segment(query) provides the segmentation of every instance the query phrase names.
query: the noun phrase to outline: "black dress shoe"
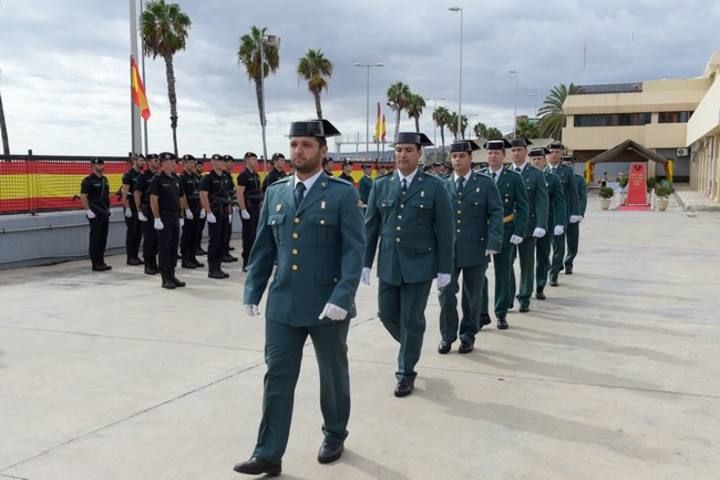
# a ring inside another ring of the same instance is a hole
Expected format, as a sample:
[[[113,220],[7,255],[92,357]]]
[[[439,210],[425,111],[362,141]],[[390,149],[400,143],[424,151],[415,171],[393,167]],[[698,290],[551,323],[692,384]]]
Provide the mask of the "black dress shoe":
[[[550,281],[550,285],[553,287],[555,287],[559,286],[559,283],[557,279],[551,279]]]
[[[205,266],[204,263],[199,262],[196,258],[193,258],[192,261],[196,268],[202,268]]]
[[[438,348],[438,353],[443,354],[447,354],[451,349],[451,342],[448,342],[443,340],[439,343]]]
[[[242,268],[242,272],[247,273],[248,269],[247,266],[243,266]]]
[[[170,275],[170,280],[176,285],[174,286],[181,288],[186,286],[186,283],[177,279],[173,274],[171,277]]]
[[[208,274],[208,278],[217,279],[224,279],[229,277],[229,275],[224,272],[219,270],[214,270],[216,271],[210,271]]]
[[[176,288],[176,284],[169,278],[165,277],[162,282],[162,288],[167,289],[174,289]]]
[[[399,398],[407,396],[411,394],[414,388],[414,378],[404,378],[398,382],[394,391],[394,396]]]
[[[92,271],[107,271],[112,269],[112,267],[107,265],[93,265],[92,267]]]
[[[193,262],[189,260],[183,260],[181,266],[186,269],[193,269],[197,268],[197,265]]]
[[[146,266],[144,270],[145,274],[150,275],[155,275],[159,272],[156,269],[150,266]]]
[[[502,330],[510,328],[506,320],[506,318],[502,317],[498,317],[497,320],[497,328]]]
[[[573,267],[571,266],[565,266],[565,274],[568,275],[572,275],[573,273]]]
[[[319,463],[326,464],[331,463],[337,460],[341,457],[344,450],[344,443],[335,441],[325,439],[320,447],[317,458]]]
[[[222,262],[225,263],[237,262],[238,258],[231,255],[224,255],[221,259]]]
[[[541,300],[546,300],[546,297],[543,291],[537,291],[535,295],[536,299]]]
[[[235,247],[231,246],[228,247],[229,251],[234,251],[235,249]]]
[[[491,324],[492,322],[491,318],[489,314],[485,314],[480,316],[480,324],[479,329],[481,329],[484,327],[483,326]]]
[[[196,255],[202,256],[207,255],[207,251],[203,250],[202,248],[198,248],[195,254]]]
[[[530,311],[529,305],[521,305],[519,309],[519,312],[524,313],[526,313]]]
[[[128,258],[127,261],[127,265],[134,266],[142,265],[144,263],[138,258]]]
[[[245,462],[236,464],[233,469],[236,472],[251,475],[258,475],[265,474],[270,477],[279,476],[282,470],[281,464],[275,464],[259,458],[257,457],[252,457],[251,459]]]
[[[468,342],[462,341],[460,346],[458,350],[458,353],[462,354],[466,354],[472,352],[474,349],[474,344]]]

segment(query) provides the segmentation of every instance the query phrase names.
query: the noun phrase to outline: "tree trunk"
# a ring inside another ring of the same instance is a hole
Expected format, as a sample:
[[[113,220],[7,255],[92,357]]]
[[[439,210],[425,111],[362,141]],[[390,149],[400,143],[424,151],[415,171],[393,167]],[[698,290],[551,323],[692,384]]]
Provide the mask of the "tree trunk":
[[[401,112],[402,109],[398,109],[396,112],[395,132],[394,139],[396,142],[399,133],[399,129]]]
[[[260,77],[257,77],[253,80],[255,81],[257,102],[261,127],[263,126],[264,122],[264,115],[263,92],[263,86]]]
[[[317,116],[318,120],[323,118],[321,105],[320,92],[313,92],[314,97]]]
[[[3,155],[10,155],[10,151],[7,127],[5,119],[3,107],[1,93],[0,96],[0,136],[2,137]]]
[[[442,146],[442,154],[443,162],[445,159],[445,144],[444,129],[444,125],[440,125],[441,140]]]
[[[164,56],[166,67],[166,73],[171,116],[170,116],[173,141],[174,154],[178,156],[177,135],[177,131],[178,119],[177,108],[176,85],[174,72],[173,59],[171,55]]]
[[[419,116],[415,116],[417,117],[414,117],[416,130],[416,133],[420,133],[419,122]]]

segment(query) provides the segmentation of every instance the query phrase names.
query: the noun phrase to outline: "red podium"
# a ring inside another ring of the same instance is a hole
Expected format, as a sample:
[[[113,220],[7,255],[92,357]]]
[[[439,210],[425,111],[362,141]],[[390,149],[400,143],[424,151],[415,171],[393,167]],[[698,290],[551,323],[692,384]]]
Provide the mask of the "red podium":
[[[630,168],[628,182],[628,189],[626,205],[631,206],[645,206],[649,205],[647,195],[647,163],[631,163]]]

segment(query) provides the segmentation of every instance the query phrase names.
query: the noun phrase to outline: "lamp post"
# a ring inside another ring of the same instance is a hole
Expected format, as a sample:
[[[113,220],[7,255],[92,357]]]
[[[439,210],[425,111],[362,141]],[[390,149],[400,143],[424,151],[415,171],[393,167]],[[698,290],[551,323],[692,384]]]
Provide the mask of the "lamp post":
[[[267,173],[267,157],[268,159],[266,140],[266,124],[265,91],[264,87],[265,69],[265,56],[264,49],[266,41],[269,46],[279,46],[280,42],[280,38],[278,36],[270,34],[264,34],[260,42],[260,62],[261,72],[260,77],[261,88],[262,118],[261,123],[263,151],[263,168],[266,175]]]
[[[449,7],[448,11],[455,12],[460,12],[460,50],[459,73],[459,86],[457,131],[461,135],[462,103],[462,94],[463,54],[463,9],[459,7]]]
[[[367,69],[366,94],[366,154],[369,160],[369,98],[370,76],[370,69],[374,67],[375,68],[380,68],[385,65],[382,63],[359,63],[357,62],[352,65],[355,67],[363,67]]]
[[[518,77],[518,72],[515,70],[509,70],[508,73],[514,75],[515,79],[514,92],[514,107],[513,130],[513,139],[516,139],[517,131],[517,99]]]
[[[537,118],[538,114],[538,103],[537,105],[538,100],[538,96],[536,91],[529,93],[528,95],[534,99],[534,107],[535,107],[534,111],[533,118]]]

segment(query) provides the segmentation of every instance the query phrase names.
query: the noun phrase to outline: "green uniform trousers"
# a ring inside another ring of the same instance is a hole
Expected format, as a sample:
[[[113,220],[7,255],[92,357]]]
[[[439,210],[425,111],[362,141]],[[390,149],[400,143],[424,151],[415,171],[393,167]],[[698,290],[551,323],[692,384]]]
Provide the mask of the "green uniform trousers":
[[[521,306],[529,306],[531,296],[533,292],[535,272],[535,262],[536,238],[531,236],[524,238],[523,242],[512,250],[512,264],[514,265],[515,259],[518,255],[520,260],[520,280],[519,289],[516,289],[516,281],[514,269],[511,266],[510,273],[511,285],[508,308],[512,305],[517,290],[518,292],[518,298]]]
[[[566,233],[567,239],[567,254],[564,261],[564,265],[572,269],[574,260],[577,256],[579,245],[579,238],[580,234],[579,223],[574,223],[572,224],[568,224]]]
[[[414,378],[417,374],[414,369],[420,357],[426,324],[424,313],[431,287],[432,281],[410,284],[392,285],[380,280],[378,299],[380,320],[394,339],[400,343],[400,350],[398,356],[398,368],[396,375],[398,380],[405,378]]]
[[[440,330],[442,340],[452,344],[458,337],[458,323],[460,340],[467,343],[473,344],[477,333],[480,329],[480,317],[482,292],[487,266],[486,264],[481,266],[454,268],[453,270],[450,283],[440,291],[439,299],[441,307],[440,318]],[[459,283],[459,277],[461,273],[463,278],[461,306],[462,310],[462,320],[459,325],[457,306],[457,294],[460,290]]]
[[[271,321],[266,321],[265,359],[267,370],[264,380],[263,414],[254,455],[267,461],[279,464],[286,449],[290,429],[294,399],[294,393],[299,374],[304,346],[308,335],[310,336],[316,353],[320,377],[320,402],[324,423],[322,429],[325,437],[340,441],[344,440],[348,434],[346,429],[350,412],[350,394],[347,349],[347,338],[350,321],[334,322],[329,320],[326,325],[307,327],[295,327]]]
[[[540,239],[537,239],[536,244],[536,290],[539,292],[543,292],[547,282],[550,265],[550,253],[553,240],[553,236],[550,232]]]
[[[554,235],[552,243],[552,263],[549,271],[550,279],[557,280],[560,271],[564,270],[564,264],[563,264],[565,252],[565,234],[561,235]]]
[[[503,236],[503,241],[501,251],[497,254],[493,255],[493,261],[495,280],[495,300],[494,304],[495,312],[497,318],[506,318],[508,307],[512,304],[511,289],[511,280],[513,244],[510,243],[510,239],[513,234],[513,223],[505,224]],[[483,285],[482,294],[481,315],[488,315],[489,311],[489,298],[487,282],[486,280]]]

